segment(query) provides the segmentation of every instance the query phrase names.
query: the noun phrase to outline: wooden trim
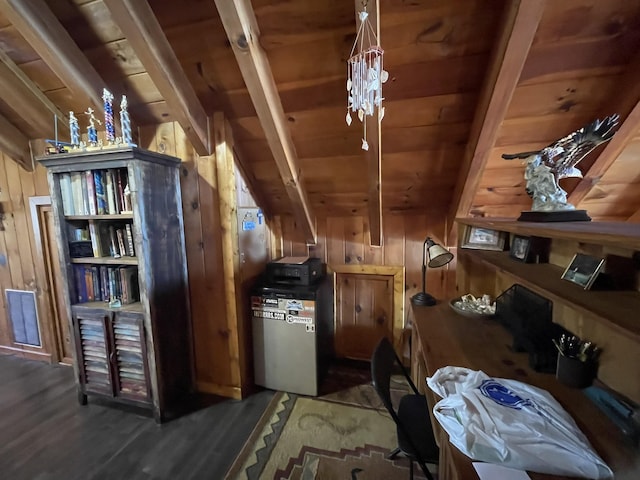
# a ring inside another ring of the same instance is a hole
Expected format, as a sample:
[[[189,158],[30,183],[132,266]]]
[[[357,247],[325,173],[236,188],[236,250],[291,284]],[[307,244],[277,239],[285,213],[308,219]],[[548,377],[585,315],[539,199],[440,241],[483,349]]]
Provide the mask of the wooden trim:
[[[8,354],[42,362],[43,360],[49,363],[52,363],[52,355],[47,352],[42,352],[29,350],[21,348],[2,345],[0,345],[0,354]]]
[[[198,381],[196,386],[199,392],[208,393],[228,398],[238,399],[239,400],[243,398],[242,389],[239,387],[234,387],[212,383],[202,381]]]
[[[270,236],[270,258],[275,259],[280,257],[284,255],[283,237],[282,230],[282,219],[280,215],[276,215],[271,219],[267,222],[268,224]]]
[[[505,14],[500,36],[494,50],[492,59],[474,118],[462,165],[459,174],[447,220],[450,230],[453,226],[455,217],[468,215],[485,166],[516,87],[544,9],[545,0],[534,0],[528,1],[512,0]]]
[[[31,0],[27,2],[20,0],[0,0],[0,7],[4,16],[8,19],[46,64],[74,95],[83,95],[94,107],[102,109],[102,103],[100,87],[106,84],[44,0]]]
[[[283,182],[295,216],[308,244],[316,244],[315,218],[303,182],[296,152],[285,117],[281,101],[266,53],[260,45],[260,33],[252,7],[248,0],[216,0],[216,5],[256,111]]]
[[[331,264],[327,266],[329,272],[340,274],[384,275],[393,276],[393,340],[396,351],[400,352],[403,345],[404,315],[405,310],[404,306],[405,290],[405,267],[399,266],[363,265],[364,264],[344,265],[335,265]],[[334,318],[336,305],[334,300]],[[335,282],[334,284],[334,291],[336,288]],[[334,277],[334,282],[337,281]]]
[[[233,152],[233,145],[229,143],[228,133],[230,128],[222,112],[215,112],[213,119],[216,171],[218,189],[223,263],[225,300],[227,311],[227,323],[229,344],[229,366],[232,384],[241,386],[246,359],[243,350],[243,305],[240,266],[240,259],[237,218],[237,199]]]
[[[212,151],[210,144],[207,115],[159,23],[147,1],[143,0],[103,0],[115,22],[124,34],[173,114],[199,155],[210,155]]]
[[[35,268],[36,282],[36,296],[40,313],[39,316],[41,331],[45,329],[47,333],[43,341],[43,347],[50,352],[53,361],[59,362],[63,360],[59,355],[59,346],[57,340],[60,336],[54,320],[57,313],[55,303],[51,297],[56,293],[49,290],[50,283],[48,278],[49,274],[47,264],[43,250],[43,243],[46,241],[42,234],[40,226],[41,217],[39,206],[51,206],[51,200],[50,196],[33,196],[29,198],[29,206],[31,217],[31,222],[34,240],[33,248],[34,254],[34,261],[43,268]],[[54,261],[58,259],[55,256]]]

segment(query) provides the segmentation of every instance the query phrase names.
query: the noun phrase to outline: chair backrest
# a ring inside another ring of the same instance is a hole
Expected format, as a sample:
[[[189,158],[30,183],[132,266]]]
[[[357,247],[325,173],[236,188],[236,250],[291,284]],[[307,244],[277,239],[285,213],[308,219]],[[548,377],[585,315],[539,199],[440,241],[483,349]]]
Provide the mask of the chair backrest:
[[[392,375],[397,367],[400,368],[405,378],[415,394],[419,394],[407,371],[402,364],[388,338],[383,337],[378,344],[372,356],[371,363],[371,373],[373,386],[396,423],[398,419],[392,403],[390,384]]]

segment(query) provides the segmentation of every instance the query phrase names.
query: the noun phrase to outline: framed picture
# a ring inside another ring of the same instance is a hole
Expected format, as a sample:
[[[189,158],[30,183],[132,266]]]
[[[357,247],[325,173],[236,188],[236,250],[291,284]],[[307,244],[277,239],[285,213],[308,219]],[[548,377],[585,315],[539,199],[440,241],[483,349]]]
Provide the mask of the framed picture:
[[[531,238],[519,235],[514,235],[511,242],[510,257],[516,260],[523,262],[528,262],[529,258],[529,254],[531,247]]]
[[[502,251],[504,249],[507,232],[500,232],[500,231],[472,226],[466,227],[465,235],[462,242],[461,247],[464,248]]]
[[[570,281],[579,285],[586,290],[590,288],[598,275],[604,263],[604,258],[599,258],[579,253],[574,255],[574,256],[562,275],[562,279]]]

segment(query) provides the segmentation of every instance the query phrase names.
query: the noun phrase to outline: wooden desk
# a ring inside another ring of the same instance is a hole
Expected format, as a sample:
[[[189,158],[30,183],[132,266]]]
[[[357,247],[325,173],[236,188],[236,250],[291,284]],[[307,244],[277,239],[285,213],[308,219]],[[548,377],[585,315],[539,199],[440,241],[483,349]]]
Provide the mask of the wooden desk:
[[[572,416],[598,453],[614,472],[616,479],[640,479],[640,451],[628,444],[619,430],[580,390],[572,389],[557,382],[553,374],[538,373],[528,367],[528,354],[511,351],[512,338],[510,333],[493,319],[474,319],[462,316],[453,311],[445,301],[433,307],[412,307],[415,315],[415,322],[412,335],[412,373],[414,382],[426,395],[431,411],[437,398],[426,385],[425,377],[434,373],[437,369],[448,365],[465,367],[475,370],[481,370],[492,377],[509,378],[528,383],[547,390]],[[433,429],[440,446],[440,480],[458,479],[463,480],[478,478],[469,458],[448,442],[448,436],[432,416]],[[563,478],[530,472],[531,479]]]

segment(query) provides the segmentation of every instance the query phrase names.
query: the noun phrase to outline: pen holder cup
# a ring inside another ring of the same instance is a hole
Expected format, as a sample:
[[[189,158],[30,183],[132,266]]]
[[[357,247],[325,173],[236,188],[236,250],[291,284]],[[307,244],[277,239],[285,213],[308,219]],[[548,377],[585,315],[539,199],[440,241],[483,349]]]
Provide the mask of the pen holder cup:
[[[584,362],[577,359],[558,354],[557,361],[556,377],[559,382],[570,387],[583,389],[588,387],[592,384],[597,372],[598,363],[590,359]]]

